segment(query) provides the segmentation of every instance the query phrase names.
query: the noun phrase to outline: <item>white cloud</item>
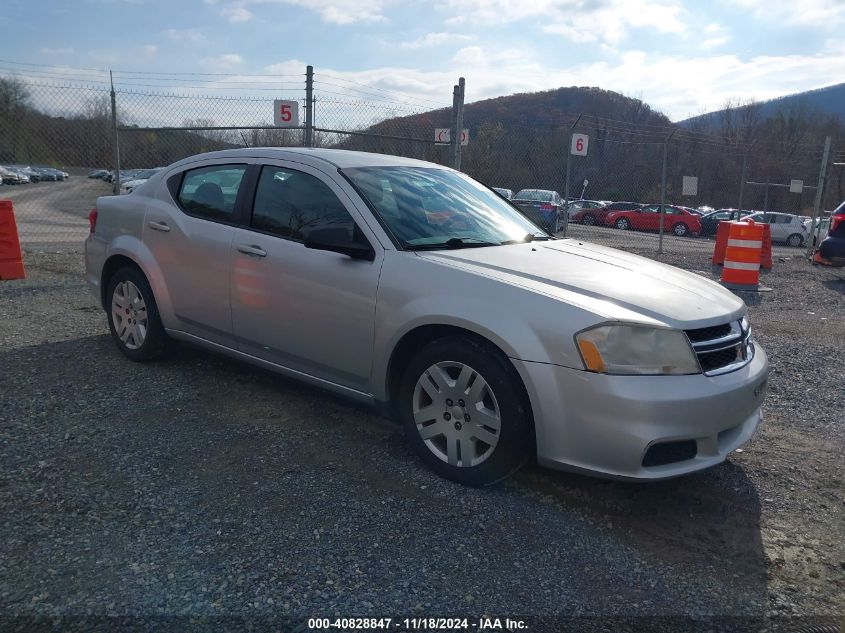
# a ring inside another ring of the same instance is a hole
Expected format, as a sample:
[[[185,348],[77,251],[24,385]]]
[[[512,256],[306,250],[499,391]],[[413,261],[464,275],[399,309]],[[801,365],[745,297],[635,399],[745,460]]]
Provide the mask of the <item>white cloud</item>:
[[[199,31],[195,29],[190,28],[186,29],[169,29],[165,31],[165,34],[168,39],[178,42],[187,42],[193,44],[197,44],[204,43],[206,40],[205,36]]]
[[[791,0],[721,0],[725,3],[750,11],[757,20],[787,26],[810,26],[827,30],[832,30],[845,25],[845,3],[840,0],[802,0],[798,2]]]
[[[315,68],[315,76],[332,75],[332,83],[349,83],[350,96],[357,90],[367,92],[360,84],[371,86],[370,93],[375,89],[398,92],[394,99],[432,108],[431,101],[446,105],[450,102],[453,86],[459,74],[467,78],[467,102],[503,95],[557,88],[563,86],[595,86],[639,97],[676,120],[719,108],[730,97],[754,98],[762,100],[834,83],[845,64],[845,46],[833,40],[826,49],[817,55],[759,55],[746,60],[732,54],[685,56],[656,54],[633,50],[609,60],[552,68],[532,58],[523,50],[515,49],[491,52],[479,46],[464,47],[454,56],[453,65],[444,70],[425,71],[399,67],[385,67],[357,72],[349,72],[321,67]],[[295,59],[266,67],[268,73],[301,74],[306,64]]]
[[[56,56],[64,56],[73,54],[75,52],[73,48],[52,48],[47,47],[39,49],[43,55]]]
[[[710,38],[703,40],[700,44],[701,47],[708,50],[711,49],[716,48],[725,44],[731,39],[726,36],[718,36],[716,37]]]
[[[158,48],[156,45],[148,44],[143,46],[144,53],[149,59],[155,56],[158,50]]]
[[[383,12],[385,5],[394,0],[243,0],[239,6],[243,7],[248,4],[252,6],[264,4],[284,4],[303,8],[316,12],[324,22],[340,25],[347,25],[355,23],[374,23],[387,21]]]
[[[411,41],[401,43],[402,48],[414,49],[427,48],[441,46],[450,42],[468,41],[475,38],[472,36],[463,34],[447,32],[430,32]]]
[[[518,2],[511,0],[442,0],[441,7],[453,14],[446,20],[447,24],[506,24],[523,20],[542,20],[542,30],[547,33],[561,35],[575,42],[605,41],[611,43],[617,43],[626,37],[631,29],[651,29],[661,33],[685,33],[688,27],[684,19],[684,10],[680,0],[598,0],[591,2],[580,0],[525,0]]]
[[[204,67],[214,72],[237,72],[238,67],[242,65],[244,61],[241,55],[233,53],[229,53],[218,56],[204,58],[200,60],[200,64]]]
[[[226,18],[230,23],[240,23],[249,21],[253,18],[253,14],[244,6],[240,4],[226,6],[220,11],[220,15]]]

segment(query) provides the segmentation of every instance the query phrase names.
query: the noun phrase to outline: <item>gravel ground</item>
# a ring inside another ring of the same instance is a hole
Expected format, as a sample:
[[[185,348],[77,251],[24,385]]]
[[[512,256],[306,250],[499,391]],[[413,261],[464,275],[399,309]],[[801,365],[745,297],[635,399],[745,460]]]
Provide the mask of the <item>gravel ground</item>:
[[[33,629],[32,616],[63,616],[55,630],[153,622],[156,629],[184,630],[194,617],[228,631],[257,623],[283,631],[312,616],[543,616],[529,630],[562,630],[561,617],[598,616],[622,620],[575,620],[584,627],[617,632],[635,616],[686,616],[699,620],[648,620],[650,630],[714,629],[716,617],[781,618],[840,615],[845,611],[845,549],[842,378],[845,368],[845,272],[811,267],[798,258],[780,257],[763,281],[774,290],[751,302],[751,320],[773,363],[765,422],[752,442],[723,465],[693,476],[649,485],[611,482],[530,467],[492,490],[467,489],[436,477],[420,464],[393,423],[356,405],[254,368],[187,347],[155,365],[128,362],[110,342],[104,315],[83,285],[80,253],[28,253],[28,280],[0,283],[0,615],[0,628]],[[669,263],[710,275],[705,256],[664,255]],[[94,619],[105,616],[141,618],[126,621]]]

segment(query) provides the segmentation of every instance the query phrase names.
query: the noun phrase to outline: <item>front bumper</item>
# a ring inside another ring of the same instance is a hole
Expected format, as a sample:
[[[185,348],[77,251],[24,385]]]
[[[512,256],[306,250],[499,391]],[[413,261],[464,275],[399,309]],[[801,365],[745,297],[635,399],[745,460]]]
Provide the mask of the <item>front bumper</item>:
[[[749,364],[733,372],[717,376],[609,376],[547,364],[513,360],[528,389],[535,421],[538,463],[547,467],[587,472],[607,477],[646,480],[666,479],[704,469],[724,461],[731,452],[749,440],[762,419],[761,409],[769,368],[765,351],[755,342],[756,354]],[[643,460],[649,448],[656,443],[691,441],[695,442],[695,457],[654,466],[643,466]]]

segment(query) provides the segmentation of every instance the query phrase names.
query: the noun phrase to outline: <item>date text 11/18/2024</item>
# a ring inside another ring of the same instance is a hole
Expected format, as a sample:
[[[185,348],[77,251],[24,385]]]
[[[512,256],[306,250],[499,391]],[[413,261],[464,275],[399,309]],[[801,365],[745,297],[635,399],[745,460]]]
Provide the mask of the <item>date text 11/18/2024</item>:
[[[354,617],[348,618],[309,618],[307,624],[309,630],[325,631],[334,630],[397,630],[401,631],[460,630],[476,630],[480,631],[491,630],[503,630],[507,631],[526,630],[527,626],[524,620],[483,616],[479,618],[446,618],[428,617],[394,618],[385,617],[381,618]]]

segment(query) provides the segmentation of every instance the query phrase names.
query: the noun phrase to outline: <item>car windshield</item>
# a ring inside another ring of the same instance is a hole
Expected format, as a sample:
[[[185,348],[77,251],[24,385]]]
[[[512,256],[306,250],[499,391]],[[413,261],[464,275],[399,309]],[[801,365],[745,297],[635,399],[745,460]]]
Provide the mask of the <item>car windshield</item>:
[[[551,191],[537,190],[521,190],[516,194],[515,198],[520,200],[543,201],[548,202],[552,200],[553,195]]]
[[[550,239],[548,234],[529,220],[502,198],[465,175],[444,169],[420,167],[393,166],[349,168],[342,171],[376,211],[387,228],[404,248],[414,250],[428,248],[456,248],[498,245],[534,239]]]

